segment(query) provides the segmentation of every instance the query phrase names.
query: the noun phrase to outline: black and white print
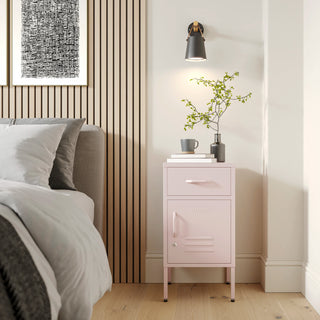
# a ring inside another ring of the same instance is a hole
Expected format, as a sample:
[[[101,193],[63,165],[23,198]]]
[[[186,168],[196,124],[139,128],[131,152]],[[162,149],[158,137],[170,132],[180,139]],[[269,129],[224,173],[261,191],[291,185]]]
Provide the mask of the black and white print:
[[[31,78],[74,78],[79,76],[79,0],[22,0],[22,32],[21,36],[22,62],[22,77]]]
[[[13,0],[13,19],[14,23],[13,28],[13,85],[87,85],[87,0]]]

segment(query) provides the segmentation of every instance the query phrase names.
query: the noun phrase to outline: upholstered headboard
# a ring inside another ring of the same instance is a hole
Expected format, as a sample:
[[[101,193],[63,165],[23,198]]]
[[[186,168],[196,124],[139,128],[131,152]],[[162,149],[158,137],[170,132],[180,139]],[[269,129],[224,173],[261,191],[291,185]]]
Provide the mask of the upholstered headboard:
[[[94,224],[102,236],[103,231],[104,211],[104,192],[105,148],[105,135],[102,129],[93,125],[84,125],[80,132],[77,144],[75,156],[74,171],[74,180],[76,188],[80,191],[86,194],[93,199],[95,207],[94,218]]]

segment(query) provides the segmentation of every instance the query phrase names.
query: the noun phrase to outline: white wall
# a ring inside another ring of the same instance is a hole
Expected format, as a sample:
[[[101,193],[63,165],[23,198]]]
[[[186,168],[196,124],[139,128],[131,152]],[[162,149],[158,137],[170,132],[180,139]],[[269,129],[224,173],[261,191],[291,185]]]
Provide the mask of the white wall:
[[[265,188],[263,229],[264,233],[262,282],[266,291],[301,291],[301,275],[303,260],[303,70],[303,0],[265,0],[264,4],[265,22],[265,118],[265,172],[266,181]]]
[[[254,0],[204,0],[200,2],[192,0],[148,0],[147,47],[147,171],[147,282],[162,282],[162,164],[170,153],[179,152],[179,139],[186,137],[194,137],[200,141],[199,152],[209,152],[209,145],[213,139],[213,132],[198,126],[191,132],[186,133],[183,129],[186,111],[180,100],[186,97],[200,105],[210,97],[207,89],[201,89],[188,81],[191,77],[204,76],[214,80],[226,72],[240,71],[240,76],[234,83],[238,94],[245,94],[252,90],[253,98],[246,104],[235,103],[225,115],[221,125],[222,139],[226,146],[227,161],[235,164],[237,168],[236,244],[237,264],[237,282],[260,282],[260,266],[259,261],[262,249],[261,225],[262,213],[262,114],[263,54],[262,27],[262,1]],[[199,63],[186,62],[184,58],[188,24],[195,20],[201,22],[205,29],[207,61]],[[174,281],[189,282],[223,281],[221,270],[182,269],[176,271],[173,276]]]
[[[319,116],[320,118],[319,96],[320,80],[319,76],[320,72],[320,45],[319,41],[320,35],[320,1],[306,0],[304,2],[304,151],[305,159],[304,163],[305,183],[305,231],[306,235],[305,242],[305,257],[306,265],[303,279],[304,287],[303,289],[305,296],[320,314],[320,214],[320,149],[319,145],[320,133]]]

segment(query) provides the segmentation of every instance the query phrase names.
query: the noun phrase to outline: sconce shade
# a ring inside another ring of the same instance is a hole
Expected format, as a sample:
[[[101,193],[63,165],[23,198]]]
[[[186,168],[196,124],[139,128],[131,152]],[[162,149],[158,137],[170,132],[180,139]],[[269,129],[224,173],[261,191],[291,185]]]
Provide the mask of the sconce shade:
[[[199,29],[198,27],[197,32],[193,31],[193,25],[192,23],[189,27],[189,36],[187,40],[187,47],[186,49],[185,60],[190,61],[202,61],[206,60],[206,54],[204,42],[205,40],[202,35],[203,30],[203,26],[199,23]],[[201,31],[200,33],[200,29],[201,27]]]

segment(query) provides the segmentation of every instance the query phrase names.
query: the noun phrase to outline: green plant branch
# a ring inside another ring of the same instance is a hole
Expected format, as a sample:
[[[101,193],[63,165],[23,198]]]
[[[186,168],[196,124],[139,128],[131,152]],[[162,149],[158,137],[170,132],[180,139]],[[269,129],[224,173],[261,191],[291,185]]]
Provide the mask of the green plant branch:
[[[251,92],[243,96],[239,95],[233,98],[233,92],[234,88],[233,86],[227,87],[226,82],[234,80],[235,77],[239,76],[238,71],[230,75],[226,72],[222,80],[208,80],[203,77],[190,79],[190,81],[195,81],[199,85],[203,85],[211,88],[213,94],[213,98],[207,103],[207,112],[200,112],[196,106],[189,99],[185,99],[181,100],[186,104],[184,105],[192,111],[188,114],[184,128],[184,130],[193,129],[195,125],[201,123],[207,127],[219,133],[220,129],[220,120],[223,115],[230,106],[233,101],[238,101],[243,103],[247,102],[249,98],[251,98],[252,94]]]

